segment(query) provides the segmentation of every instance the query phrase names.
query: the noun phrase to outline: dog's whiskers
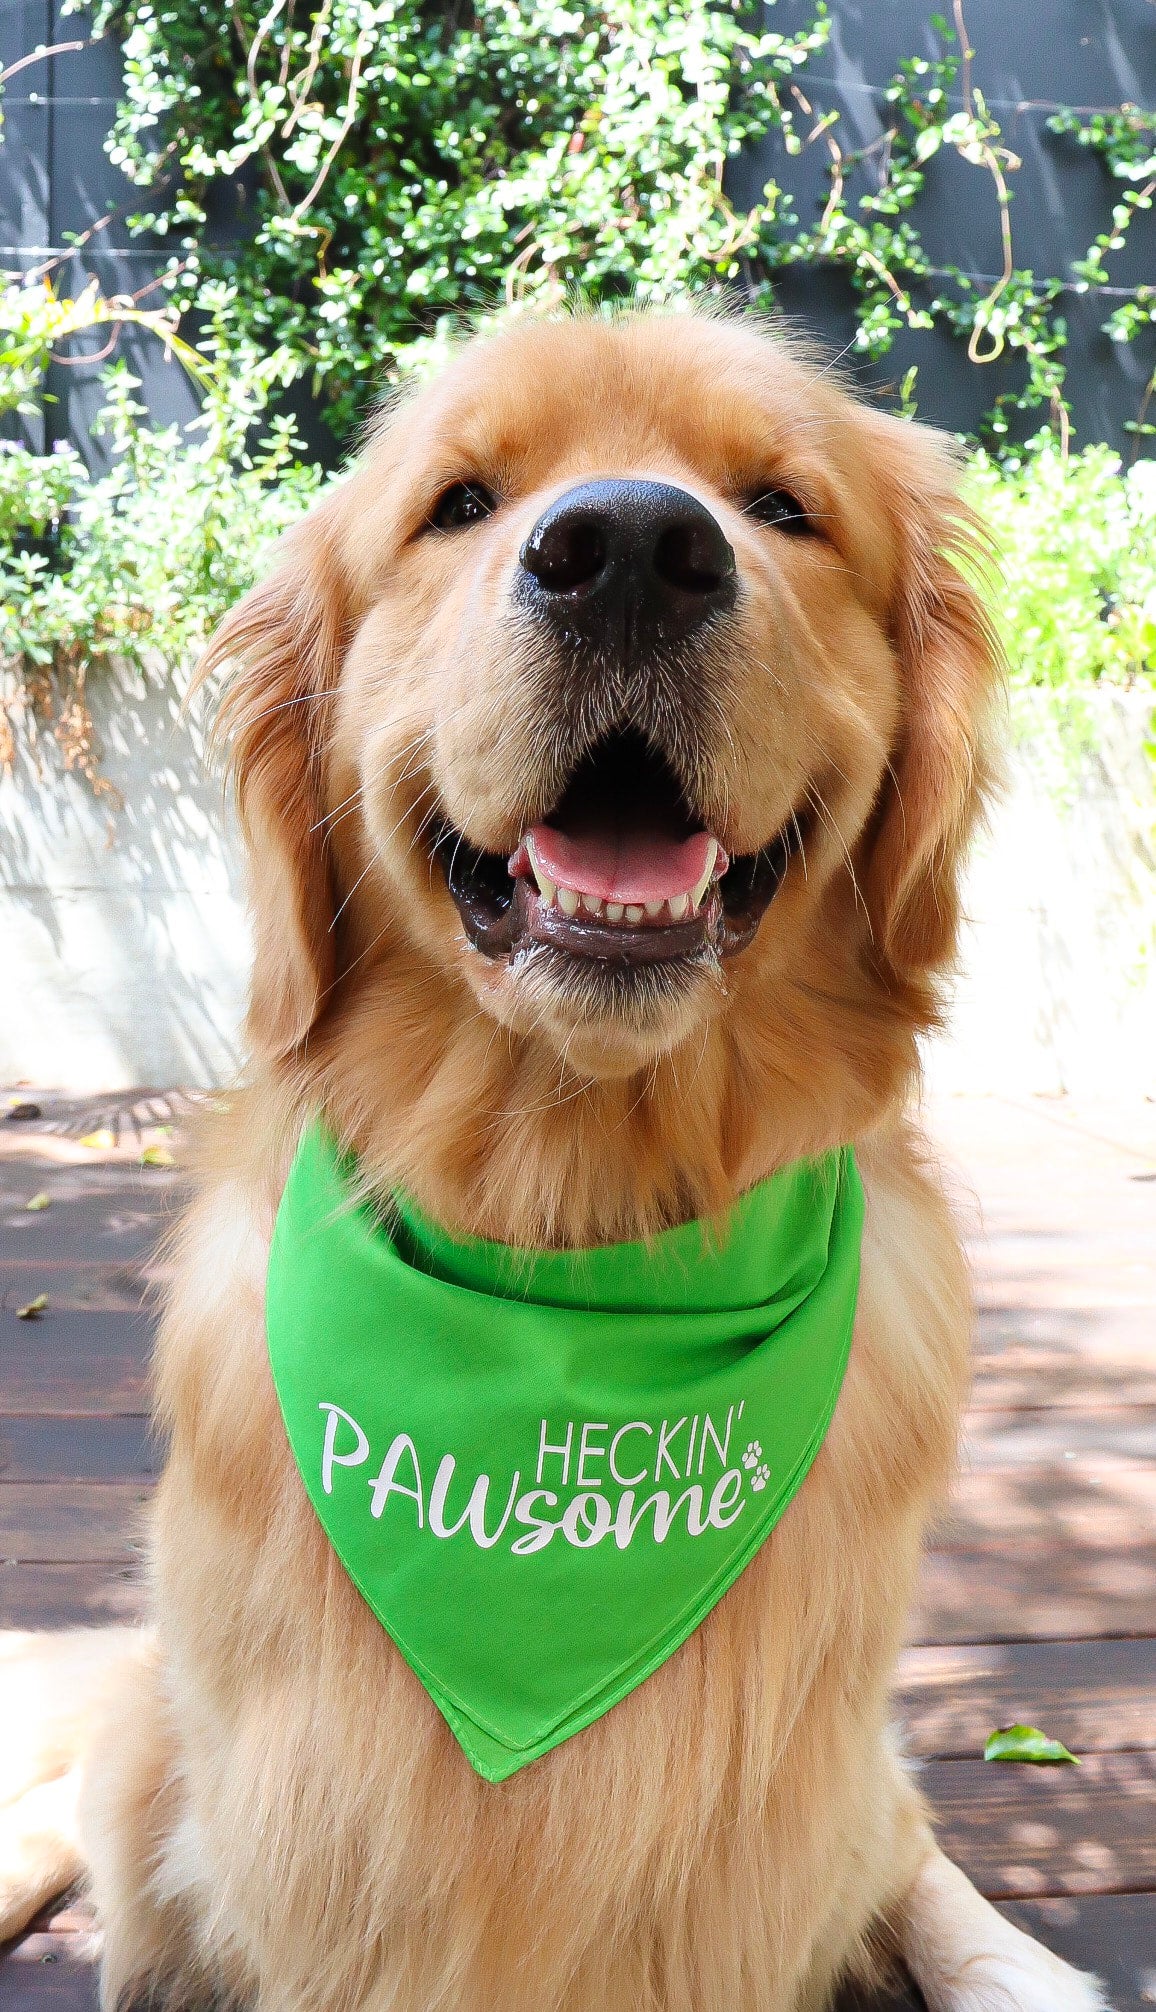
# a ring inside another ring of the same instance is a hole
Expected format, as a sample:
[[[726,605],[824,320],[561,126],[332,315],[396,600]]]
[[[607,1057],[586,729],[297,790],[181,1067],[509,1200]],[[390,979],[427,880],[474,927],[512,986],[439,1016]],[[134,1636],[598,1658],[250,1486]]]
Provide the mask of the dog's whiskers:
[[[806,788],[806,795],[813,804],[820,818],[835,837],[842,851],[850,878],[856,903],[862,912],[869,934],[871,934],[871,918],[859,885],[852,857],[840,826],[828,806],[818,784],[809,781]]]
[[[332,700],[334,693],[330,690],[297,694],[268,706],[258,713],[244,719],[245,732],[249,732],[259,724],[281,712],[301,706],[320,705]]]
[[[369,860],[338,906],[330,922],[329,929],[331,934],[353,897],[368,875],[380,861],[380,847],[372,845]],[[408,806],[385,837],[383,844],[388,844],[409,815],[416,809],[418,804],[436,787],[431,782],[419,794],[413,805]],[[435,804],[433,814],[437,815]]]

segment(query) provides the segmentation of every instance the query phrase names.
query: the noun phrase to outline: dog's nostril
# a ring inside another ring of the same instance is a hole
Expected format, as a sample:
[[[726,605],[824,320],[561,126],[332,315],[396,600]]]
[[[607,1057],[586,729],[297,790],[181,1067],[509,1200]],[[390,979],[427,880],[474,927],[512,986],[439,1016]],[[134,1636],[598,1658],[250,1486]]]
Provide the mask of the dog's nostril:
[[[719,526],[704,512],[701,517],[671,524],[661,532],[654,550],[653,561],[654,569],[661,579],[687,592],[705,594],[715,593],[735,570],[734,554]]]
[[[573,510],[542,522],[529,537],[520,555],[521,564],[547,592],[564,593],[590,583],[604,570],[608,555],[606,527],[595,515]]]

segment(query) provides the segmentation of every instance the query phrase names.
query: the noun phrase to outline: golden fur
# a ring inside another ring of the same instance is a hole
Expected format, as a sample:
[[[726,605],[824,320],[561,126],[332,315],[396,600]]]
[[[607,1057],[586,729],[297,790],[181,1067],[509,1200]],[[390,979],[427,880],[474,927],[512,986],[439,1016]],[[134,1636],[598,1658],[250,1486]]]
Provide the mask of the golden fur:
[[[157,1645],[129,1667],[87,1784],[86,1833],[106,1939],[106,2004],[155,1986],[196,2004],[212,1992],[285,2012],[815,2012],[843,1973],[869,1970],[873,1951],[940,1949],[939,1909],[960,1910],[984,1959],[985,1903],[941,1894],[926,1813],[887,1740],[888,1687],[928,1515],[948,1481],[966,1373],[968,1303],[963,1264],[936,1177],[904,1112],[957,931],[960,863],[988,779],[984,737],[998,666],[968,565],[979,549],[944,442],[855,401],[803,351],[746,321],[628,313],[616,319],[527,322],[462,351],[442,378],[377,425],[356,469],[287,539],[272,573],[223,625],[209,660],[237,666],[223,705],[254,874],[253,1080],[208,1125],[158,1350],[157,1409],[172,1440],[151,1545]],[[804,1488],[752,1565],[680,1651],[593,1727],[497,1788],[474,1775],[433,1705],[334,1560],[287,1450],[264,1351],[263,1279],[273,1214],[302,1121],[320,1105],[379,1186],[402,1185],[448,1226],[514,1242],[565,1245],[632,1236],[718,1208],[783,1162],[853,1139],[868,1193],[862,1288],[851,1362],[833,1426]],[[565,774],[566,708],[547,718],[532,643],[511,631],[504,595],[519,546],[547,502],[577,481],[618,473],[672,481],[706,501],[735,547],[744,587],[735,630],[707,667],[697,786],[728,849],[753,850],[806,805],[805,843],[748,950],[646,1009],[597,1011],[470,949],[421,831],[435,804],[487,849],[510,848]],[[438,491],[466,476],[501,491],[504,506],[485,524],[442,539],[423,530]],[[742,514],[742,495],[774,483],[802,494],[823,535],[789,540]],[[1093,1996],[968,1996],[947,1979],[935,2004],[1092,2006]]]

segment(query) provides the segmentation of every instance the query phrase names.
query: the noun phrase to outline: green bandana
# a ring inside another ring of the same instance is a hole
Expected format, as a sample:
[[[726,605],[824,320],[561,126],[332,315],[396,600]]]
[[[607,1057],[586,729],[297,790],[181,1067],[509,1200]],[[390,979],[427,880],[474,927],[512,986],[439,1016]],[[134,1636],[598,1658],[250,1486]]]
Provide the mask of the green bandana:
[[[863,1199],[851,1149],[786,1168],[741,1198],[717,1231],[695,1222],[643,1242],[548,1254],[446,1235],[400,1196],[384,1222],[353,1192],[353,1170],[318,1124],[303,1137],[281,1201],[267,1275],[267,1327],[273,1374],[293,1454],[314,1507],[343,1566],[437,1705],[477,1771],[498,1782],[596,1720],[646,1678],[689,1636],[748,1564],[800,1487],[824,1438],[845,1372],[858,1288]]]

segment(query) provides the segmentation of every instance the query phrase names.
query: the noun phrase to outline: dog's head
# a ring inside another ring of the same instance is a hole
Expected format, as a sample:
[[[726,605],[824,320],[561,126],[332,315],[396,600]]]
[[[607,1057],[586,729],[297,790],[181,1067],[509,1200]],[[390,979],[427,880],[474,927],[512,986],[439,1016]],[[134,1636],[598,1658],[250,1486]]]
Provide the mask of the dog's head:
[[[983,786],[982,723],[994,676],[992,643],[975,590],[955,562],[974,545],[950,454],[936,435],[858,404],[806,354],[748,322],[676,314],[529,323],[465,349],[439,380],[384,419],[354,472],[287,540],[275,572],[229,617],[210,654],[242,666],[225,702],[256,873],[257,951],[250,1030],[266,1054],[319,1053],[342,1014],[359,1013],[363,1057],[374,985],[405,970],[463,1015],[590,1081],[653,1080],[664,1059],[722,1043],[730,1058],[729,1105],[767,1096],[758,1067],[828,1102],[812,1133],[852,1124],[910,1068],[913,1035],[934,1013],[934,978],[953,953],[960,856]],[[395,1029],[381,1016],[379,1069],[388,1075]]]

